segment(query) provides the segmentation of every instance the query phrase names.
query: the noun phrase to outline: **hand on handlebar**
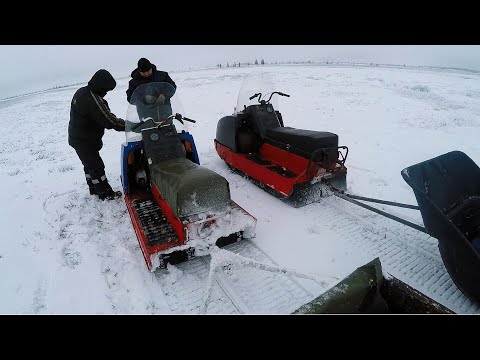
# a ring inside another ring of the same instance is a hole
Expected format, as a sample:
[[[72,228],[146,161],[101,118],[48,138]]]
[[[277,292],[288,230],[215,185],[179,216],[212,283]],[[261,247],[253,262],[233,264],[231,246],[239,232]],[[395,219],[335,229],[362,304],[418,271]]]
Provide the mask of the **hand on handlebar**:
[[[156,104],[161,105],[163,105],[166,99],[165,95],[164,94],[160,94],[157,99],[156,102]]]
[[[133,122],[131,122],[127,120],[125,120],[125,130],[128,131],[139,132],[135,130],[139,127],[144,123],[141,119],[139,123]]]
[[[156,100],[157,99],[153,96],[151,95],[147,95],[144,97],[145,103],[149,104],[153,104]]]

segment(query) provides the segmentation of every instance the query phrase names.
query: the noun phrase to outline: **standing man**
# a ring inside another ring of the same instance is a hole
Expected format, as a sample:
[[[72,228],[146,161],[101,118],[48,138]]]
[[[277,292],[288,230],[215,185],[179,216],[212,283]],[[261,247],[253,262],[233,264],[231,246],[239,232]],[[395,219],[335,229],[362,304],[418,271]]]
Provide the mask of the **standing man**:
[[[126,92],[127,96],[127,101],[130,103],[131,98],[134,91],[137,87],[146,83],[151,82],[166,82],[172,85],[174,89],[176,89],[176,85],[167,72],[157,70],[156,66],[149,61],[149,60],[145,58],[139,59],[137,68],[132,71],[131,76],[132,78],[129,82],[129,87]],[[173,96],[173,94],[164,94],[163,101],[165,101],[165,95],[169,96]]]
[[[87,184],[92,195],[96,195],[102,200],[112,200],[122,195],[121,191],[114,191],[109,184],[105,174],[104,164],[99,152],[103,145],[102,140],[105,129],[113,129],[117,131],[125,131],[125,120],[118,118],[110,111],[107,101],[103,98],[107,93],[116,87],[116,81],[107,70],[101,69],[96,72],[88,83],[88,85],[77,90],[73,97],[71,104],[69,128],[68,129],[68,142],[75,150],[83,165]]]

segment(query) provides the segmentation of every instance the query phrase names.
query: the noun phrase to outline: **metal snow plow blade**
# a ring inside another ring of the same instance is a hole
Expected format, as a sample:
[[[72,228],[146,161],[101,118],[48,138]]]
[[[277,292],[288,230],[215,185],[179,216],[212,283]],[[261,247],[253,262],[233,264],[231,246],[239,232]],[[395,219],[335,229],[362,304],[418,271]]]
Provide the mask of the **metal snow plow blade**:
[[[173,313],[182,314],[289,314],[302,305],[310,301],[327,288],[328,284],[339,280],[331,277],[312,274],[302,274],[295,271],[279,267],[262,251],[249,240],[245,240],[227,246],[222,249],[217,249],[210,255],[202,256],[174,266],[169,265],[167,270],[157,270],[155,274],[161,285],[168,304]],[[309,279],[308,283],[314,290],[308,290],[298,282],[297,278]]]

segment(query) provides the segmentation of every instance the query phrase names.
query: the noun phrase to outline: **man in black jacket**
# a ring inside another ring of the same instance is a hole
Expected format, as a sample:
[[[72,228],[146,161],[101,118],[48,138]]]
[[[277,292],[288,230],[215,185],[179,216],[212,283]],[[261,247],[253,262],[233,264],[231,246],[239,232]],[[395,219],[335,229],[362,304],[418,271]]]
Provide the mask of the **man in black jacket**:
[[[130,104],[131,98],[133,93],[137,87],[146,83],[153,82],[166,82],[172,85],[174,89],[176,89],[176,85],[167,72],[157,70],[156,66],[149,61],[149,60],[145,58],[141,58],[138,62],[138,67],[132,71],[131,76],[132,78],[129,82],[129,87],[126,92],[127,96],[127,100]],[[165,101],[165,96],[162,100]]]
[[[88,83],[88,85],[77,90],[73,97],[71,104],[69,128],[68,129],[68,142],[75,150],[83,165],[87,183],[91,194],[96,195],[102,200],[112,200],[123,195],[118,191],[114,191],[109,184],[104,171],[105,167],[99,152],[103,145],[102,140],[105,129],[113,129],[117,131],[125,131],[125,120],[118,118],[110,111],[107,101],[103,98],[107,92],[113,90],[116,86],[116,81],[107,70],[101,69],[96,72]]]

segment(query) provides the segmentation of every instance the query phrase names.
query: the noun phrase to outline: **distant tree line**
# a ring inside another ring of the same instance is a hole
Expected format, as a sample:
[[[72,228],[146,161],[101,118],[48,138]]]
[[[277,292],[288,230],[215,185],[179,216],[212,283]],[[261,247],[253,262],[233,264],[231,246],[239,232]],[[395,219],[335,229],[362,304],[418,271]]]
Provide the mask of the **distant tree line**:
[[[256,66],[269,64],[272,65],[299,64],[326,65],[338,65],[366,67],[382,67],[407,68],[428,69],[433,70],[437,69],[448,70],[464,71],[472,73],[480,74],[480,71],[476,70],[462,68],[420,65],[392,64],[376,63],[372,62],[366,63],[350,61],[321,60],[294,60],[272,61],[268,63],[263,59],[260,60],[256,59],[252,62],[237,62],[235,61],[231,63],[227,62],[226,64],[217,63],[216,68],[231,67]]]
[[[263,65],[267,64],[264,59],[261,59],[259,64],[258,59],[255,59],[254,63],[248,62],[240,63],[242,62],[236,62],[234,61],[231,65],[228,61],[225,65],[223,65],[220,63],[219,62],[216,66],[217,68],[228,67],[226,68],[233,67],[238,67],[256,65]]]

